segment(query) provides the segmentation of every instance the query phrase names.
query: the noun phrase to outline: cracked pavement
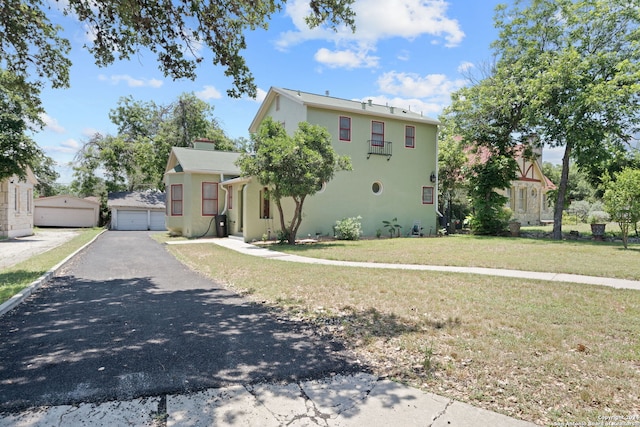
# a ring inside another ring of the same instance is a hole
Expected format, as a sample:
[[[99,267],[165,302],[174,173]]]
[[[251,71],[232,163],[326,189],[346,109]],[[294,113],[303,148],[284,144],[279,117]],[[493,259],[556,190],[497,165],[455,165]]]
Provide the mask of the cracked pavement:
[[[336,427],[389,425],[442,427],[455,425],[456,427],[477,426],[527,427],[531,424],[415,389],[365,373],[358,373],[351,375],[336,375],[330,378],[286,383],[265,383],[214,388],[190,394],[177,394],[127,401],[44,408],[0,418],[0,427],[21,426],[75,427],[88,425],[102,427],[118,425],[129,426],[175,427],[232,425],[237,426],[309,426]]]

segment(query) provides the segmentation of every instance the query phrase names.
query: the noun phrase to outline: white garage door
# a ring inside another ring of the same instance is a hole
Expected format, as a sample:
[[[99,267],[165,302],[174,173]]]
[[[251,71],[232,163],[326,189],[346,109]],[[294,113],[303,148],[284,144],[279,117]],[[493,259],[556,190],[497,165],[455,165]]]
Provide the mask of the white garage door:
[[[36,226],[65,227],[93,227],[97,225],[95,219],[95,213],[94,209],[88,208],[73,208],[51,207],[39,207],[35,207],[34,224]]]
[[[148,230],[147,221],[147,211],[140,211],[122,210],[118,210],[117,213],[116,229],[125,231],[142,230]]]
[[[166,230],[165,221],[165,215],[164,211],[151,211],[150,218],[150,230],[159,231]]]

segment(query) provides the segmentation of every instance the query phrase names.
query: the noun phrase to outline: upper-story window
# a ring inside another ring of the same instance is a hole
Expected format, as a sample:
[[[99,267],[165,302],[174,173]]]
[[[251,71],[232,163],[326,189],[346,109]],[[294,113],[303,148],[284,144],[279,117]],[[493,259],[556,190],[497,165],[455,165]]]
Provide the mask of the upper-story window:
[[[415,148],[415,126],[405,126],[405,147],[408,148]]]
[[[275,100],[275,107],[276,111],[279,111],[280,109],[280,96],[277,94],[276,93]]]
[[[371,141],[371,145],[376,146],[384,146],[384,122],[372,121]]]
[[[340,116],[339,121],[339,137],[341,141],[351,141],[351,119],[350,117]]]

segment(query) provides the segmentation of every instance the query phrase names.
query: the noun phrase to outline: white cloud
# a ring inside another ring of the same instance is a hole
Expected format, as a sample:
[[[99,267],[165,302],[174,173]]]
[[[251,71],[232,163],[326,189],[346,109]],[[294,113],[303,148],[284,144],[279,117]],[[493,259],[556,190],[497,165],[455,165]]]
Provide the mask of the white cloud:
[[[130,87],[149,87],[158,88],[163,85],[163,81],[156,79],[136,79],[128,75],[113,75],[107,76],[101,73],[97,78],[101,81],[109,82],[114,85],[124,82]]]
[[[371,96],[360,99],[357,101],[366,102],[370,99],[374,104],[383,105],[387,105],[424,115],[425,116],[433,118],[440,114],[444,106],[442,103],[423,99],[398,97],[389,97],[382,95],[384,96]]]
[[[55,146],[49,146],[44,148],[48,152],[59,153],[63,153],[67,154],[70,153],[74,154],[80,149],[81,145],[79,142],[74,139],[68,139]]]
[[[269,92],[265,90],[260,88],[257,88],[256,95],[255,99],[248,96],[246,96],[242,99],[258,103],[262,103],[265,99],[268,93]]]
[[[100,131],[94,128],[84,128],[81,133],[83,137],[91,138],[92,137],[96,134],[102,133]]]
[[[59,124],[57,120],[54,118],[45,113],[41,113],[40,115],[40,119],[44,122],[45,126],[45,130],[49,130],[55,133],[61,134],[66,132],[65,128]]]
[[[348,49],[344,50],[331,50],[324,48],[320,48],[313,57],[316,61],[330,68],[344,68],[348,69],[359,68],[368,68],[377,67],[379,63],[379,57],[371,56],[368,54],[369,50],[365,48],[356,51]]]
[[[446,46],[451,47],[458,45],[466,35],[461,29],[458,21],[447,16],[448,3],[443,0],[356,0],[352,7],[355,13],[356,33],[343,26],[336,32],[324,27],[309,29],[303,19],[309,14],[308,0],[294,0],[287,3],[286,13],[292,20],[297,30],[282,33],[276,45],[281,49],[286,49],[291,46],[309,40],[325,40],[343,43],[349,41],[363,42],[375,45],[380,40],[398,37],[412,40],[424,35],[433,37],[440,43],[443,39]]]
[[[431,74],[423,76],[413,73],[408,73],[391,71],[386,73],[379,77],[377,83],[381,91],[394,95],[411,96],[422,98],[446,97],[448,101],[450,93],[464,86],[466,82],[463,79],[451,80],[444,74]]]
[[[209,85],[205,85],[203,90],[195,93],[196,96],[200,99],[206,101],[212,99],[220,99],[222,96],[220,92],[214,87]]]
[[[397,59],[401,61],[406,61],[410,60],[411,56],[410,57],[410,52],[406,50],[403,50],[397,54]]]
[[[473,63],[466,61],[464,62],[463,62],[458,66],[457,71],[460,73],[465,73],[469,71],[470,69],[475,68],[475,65]]]
[[[451,80],[444,74],[432,74],[423,76],[413,73],[407,73],[391,71],[383,74],[378,79],[377,83],[380,91],[396,97],[389,98],[385,96],[377,97],[375,102],[410,109],[415,112],[421,112],[426,115],[433,116],[439,114],[445,106],[450,104],[450,94],[464,86],[466,81],[462,79]]]
[[[258,88],[257,91],[257,95],[255,99],[256,102],[258,102],[262,103],[265,99],[267,95],[268,91],[266,91],[260,88]]]

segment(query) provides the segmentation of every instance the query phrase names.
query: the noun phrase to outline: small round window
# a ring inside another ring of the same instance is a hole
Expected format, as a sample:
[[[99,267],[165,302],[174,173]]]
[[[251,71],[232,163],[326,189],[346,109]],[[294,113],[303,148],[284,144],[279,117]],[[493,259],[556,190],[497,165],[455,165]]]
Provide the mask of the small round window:
[[[326,187],[326,182],[324,182],[322,183],[316,187],[316,193],[321,193],[325,191]]]
[[[371,189],[372,187],[372,192],[376,195],[378,195],[382,193],[383,189],[383,187],[381,183],[376,181],[376,182],[373,183]]]

